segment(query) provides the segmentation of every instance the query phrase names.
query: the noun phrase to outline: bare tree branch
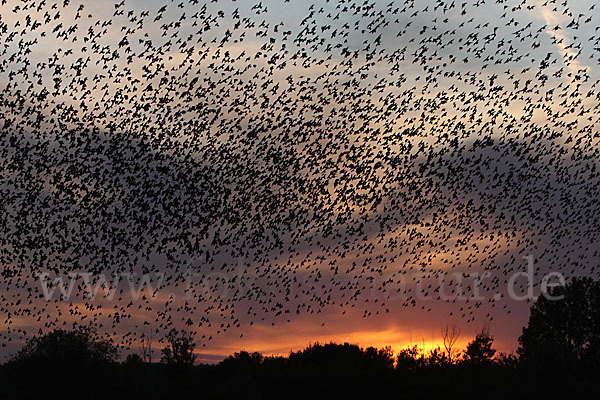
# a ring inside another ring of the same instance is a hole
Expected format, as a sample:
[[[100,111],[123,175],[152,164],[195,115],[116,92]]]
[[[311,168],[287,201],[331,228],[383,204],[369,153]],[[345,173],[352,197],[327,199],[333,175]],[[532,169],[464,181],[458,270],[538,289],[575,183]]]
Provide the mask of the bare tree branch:
[[[451,364],[455,361],[453,357],[454,353],[454,346],[460,335],[460,329],[456,325],[456,323],[452,323],[451,325],[447,324],[441,328],[441,332],[444,346],[448,355],[448,359]]]

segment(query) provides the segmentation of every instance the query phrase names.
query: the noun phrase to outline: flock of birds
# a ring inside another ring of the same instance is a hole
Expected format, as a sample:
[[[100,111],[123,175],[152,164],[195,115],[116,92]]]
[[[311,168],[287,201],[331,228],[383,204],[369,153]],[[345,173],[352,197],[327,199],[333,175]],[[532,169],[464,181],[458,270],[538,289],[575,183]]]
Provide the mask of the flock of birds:
[[[512,307],[491,295],[504,292],[510,275],[523,269],[523,256],[534,255],[536,280],[549,271],[598,277],[599,200],[600,42],[599,17],[594,1],[466,0],[324,1],[276,0],[253,3],[227,0],[167,2],[142,10],[123,0],[118,4],[3,0],[0,13],[0,187],[2,231],[0,235],[0,342],[2,347],[54,328],[86,323],[126,347],[136,347],[145,336],[159,337],[174,328],[195,331],[202,347],[229,330],[241,335],[249,324],[282,325],[293,320],[346,313],[365,318],[415,307],[427,313],[439,303],[454,303],[451,315],[465,322],[488,320]],[[480,288],[486,300],[460,301],[453,297],[470,274],[488,272]],[[46,301],[40,276],[51,286],[56,277],[73,278],[70,296],[55,295]],[[98,295],[91,299],[87,284],[97,285]],[[133,297],[127,287],[146,288]]]

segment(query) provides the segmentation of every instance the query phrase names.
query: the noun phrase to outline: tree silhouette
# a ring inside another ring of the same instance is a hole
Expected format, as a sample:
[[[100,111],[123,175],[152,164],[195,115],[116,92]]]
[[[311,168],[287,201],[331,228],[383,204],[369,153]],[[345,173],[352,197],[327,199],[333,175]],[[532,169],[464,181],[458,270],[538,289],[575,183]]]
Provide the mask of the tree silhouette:
[[[179,333],[176,329],[172,329],[167,335],[167,339],[168,345],[160,351],[162,352],[161,362],[172,365],[193,365],[196,359],[196,355],[194,353],[195,346],[193,334],[184,332]]]
[[[415,371],[419,368],[424,364],[424,357],[419,355],[418,347],[415,344],[413,347],[409,347],[400,351],[397,355],[396,360],[396,369],[400,371]]]
[[[476,335],[475,339],[468,344],[464,354],[464,361],[467,363],[480,365],[485,364],[489,364],[493,361],[496,350],[492,348],[494,340],[488,329],[484,327],[481,332]]]
[[[62,382],[68,379],[70,392],[77,393],[82,398],[94,398],[107,389],[105,383],[109,379],[110,371],[116,367],[116,360],[118,356],[118,349],[111,341],[98,337],[94,331],[86,327],[80,327],[71,331],[58,329],[41,336],[29,339],[21,350],[16,353],[9,362],[13,376],[13,380],[21,383],[23,389],[19,398],[41,398],[48,395],[48,389],[58,382]]]
[[[524,328],[519,341],[520,346],[517,351],[521,360],[527,363],[555,368],[561,366],[568,368],[577,364],[582,365],[587,369],[591,367],[598,368],[600,361],[600,282],[587,278],[576,278],[563,287],[556,287],[549,291],[550,296],[540,296],[531,308],[528,326]]]
[[[221,363],[222,366],[227,367],[256,367],[260,366],[264,359],[263,355],[257,352],[250,353],[246,351],[241,351],[235,353],[224,359]]]
[[[462,362],[450,363],[443,348],[438,347],[425,353],[416,346],[402,350],[397,354],[395,368],[391,348],[363,348],[353,344],[315,344],[286,356],[264,356],[260,353],[241,351],[214,365],[202,364],[187,368],[167,368],[163,365],[144,363],[140,354],[132,353],[120,364],[115,362],[116,348],[108,341],[95,337],[92,331],[80,329],[72,332],[59,330],[32,340],[8,363],[0,366],[0,385],[3,399],[38,399],[61,385],[79,398],[109,399],[116,398],[139,398],[152,399],[175,398],[196,398],[200,392],[203,398],[281,398],[283,392],[287,398],[395,398],[401,389],[403,397],[446,398],[467,399],[521,397],[552,397],[556,388],[545,384],[548,380],[548,370],[531,368],[511,354],[497,354],[493,347],[493,338],[485,328],[468,344]],[[163,351],[163,362],[174,365],[191,365],[195,361],[193,334],[172,330],[167,337],[168,344]],[[579,369],[574,373],[562,373],[550,379],[564,378],[561,382],[562,391],[576,398],[597,398],[597,382],[597,374],[581,374]]]
[[[364,349],[356,345],[347,343],[341,344],[330,343],[322,345],[317,343],[300,351],[290,353],[289,359],[291,363],[310,364],[312,363],[327,366],[345,369],[350,365],[359,365],[363,368],[392,368],[394,363],[393,353],[391,347],[385,347],[381,349],[370,347]]]
[[[437,348],[430,350],[430,351],[426,360],[426,364],[432,367],[439,367],[444,366],[449,364],[450,362],[444,351],[443,352],[439,346]]]
[[[141,357],[143,361],[148,363],[152,363],[152,352],[153,354],[152,345],[152,329],[151,327],[147,335],[144,333],[141,338],[140,348],[141,352]]]
[[[456,326],[456,322],[451,325],[446,324],[441,331],[444,347],[446,350],[448,362],[451,364],[455,361],[454,357],[455,351],[454,346],[460,335],[460,329]]]
[[[108,340],[99,338],[91,329],[84,327],[78,327],[76,330],[69,331],[58,329],[41,336],[34,337],[28,340],[25,345],[12,359],[13,362],[23,363],[28,362],[43,363],[48,362],[74,365],[78,365],[84,363],[107,363],[116,361],[118,354],[118,349]]]
[[[128,354],[125,360],[125,364],[130,365],[136,365],[141,364],[144,362],[142,357],[139,354],[133,353],[129,354]]]

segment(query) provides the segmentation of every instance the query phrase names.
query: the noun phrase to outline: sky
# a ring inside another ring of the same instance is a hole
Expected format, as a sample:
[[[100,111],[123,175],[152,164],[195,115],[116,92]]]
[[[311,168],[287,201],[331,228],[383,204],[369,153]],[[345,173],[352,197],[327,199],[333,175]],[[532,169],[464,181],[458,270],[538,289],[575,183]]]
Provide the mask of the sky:
[[[441,329],[453,323],[461,329],[460,347],[488,326],[500,351],[514,352],[533,300],[549,286],[580,276],[598,277],[598,148],[600,35],[597,28],[598,11],[592,1],[283,1],[127,1],[123,3],[7,1],[0,6],[0,119],[2,134],[0,181],[3,232],[0,236],[1,355],[5,360],[30,337],[52,329],[88,325],[123,347],[123,353],[139,351],[141,339],[152,336],[157,361],[164,336],[172,329],[194,332],[200,361],[215,362],[239,349],[283,355],[315,342],[349,342],[397,350],[413,344],[426,351],[442,345]]]

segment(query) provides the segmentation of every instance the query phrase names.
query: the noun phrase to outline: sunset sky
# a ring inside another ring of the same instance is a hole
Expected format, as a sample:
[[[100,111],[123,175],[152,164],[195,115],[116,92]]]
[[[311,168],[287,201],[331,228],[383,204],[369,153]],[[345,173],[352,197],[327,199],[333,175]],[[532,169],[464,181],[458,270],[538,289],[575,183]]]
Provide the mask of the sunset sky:
[[[415,345],[427,351],[441,345],[441,327],[455,323],[461,330],[460,348],[484,327],[489,327],[500,351],[514,352],[534,297],[541,293],[545,276],[551,284],[575,276],[599,276],[598,205],[600,16],[592,1],[283,1],[185,1],[66,2],[8,1],[0,7],[0,88],[2,231],[0,238],[0,341],[3,360],[33,335],[78,324],[89,325],[124,347],[124,354],[139,350],[140,340],[151,333],[157,361],[164,336],[173,328],[194,332],[200,361],[213,363],[240,349],[282,355],[315,342],[346,342],[397,349]],[[65,289],[47,287],[59,277]]]

